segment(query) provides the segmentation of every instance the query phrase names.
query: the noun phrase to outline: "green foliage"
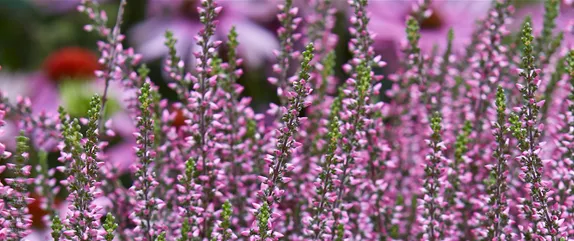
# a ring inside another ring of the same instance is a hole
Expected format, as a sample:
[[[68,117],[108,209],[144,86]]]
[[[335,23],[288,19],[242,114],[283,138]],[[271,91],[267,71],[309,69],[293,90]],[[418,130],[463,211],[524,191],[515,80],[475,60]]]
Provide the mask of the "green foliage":
[[[94,94],[93,88],[91,82],[83,81],[70,80],[61,82],[59,86],[60,91],[60,95],[62,99],[63,107],[73,116],[80,117],[87,115],[90,107],[90,103]],[[113,98],[108,98],[104,112],[104,118],[108,118],[121,109],[119,101]]]
[[[336,232],[335,239],[335,241],[343,241],[344,239],[344,225],[342,224],[338,224],[340,225],[337,225],[335,232]]]
[[[462,129],[462,133],[459,134],[455,142],[455,159],[458,163],[462,161],[462,157],[468,150],[468,145],[470,141],[469,137],[472,131],[472,125],[470,121],[465,121],[464,125]]]
[[[115,220],[115,218],[111,213],[107,213],[106,217],[105,222],[102,226],[106,232],[105,239],[108,241],[112,241],[114,238],[114,231],[117,229],[118,225]]]
[[[510,129],[510,130],[515,138],[519,140],[524,140],[526,137],[526,129],[522,128],[522,124],[519,116],[513,113],[512,113],[509,118],[509,123],[511,124]],[[528,143],[520,143],[521,147],[521,149],[524,149],[528,147],[526,146],[521,146],[523,145]]]
[[[234,61],[230,61],[232,60],[236,60],[237,58],[237,46],[239,45],[238,38],[237,40],[238,36],[235,26],[232,26],[232,27],[229,32],[228,37],[228,43],[227,41],[228,51],[227,55],[229,62],[229,64],[231,64],[235,65]]]
[[[181,233],[181,237],[177,240],[180,241],[186,241],[190,240],[189,237],[189,233],[191,230],[190,224],[189,223],[189,219],[187,218],[185,218],[182,224]]]
[[[309,79],[312,66],[311,67],[310,63],[314,56],[313,51],[314,51],[314,47],[313,43],[309,43],[306,47],[306,48],[302,55],[303,56],[303,60],[301,64],[301,69],[299,73],[299,79],[303,79],[305,80]]]
[[[535,59],[533,53],[533,32],[531,25],[531,19],[527,18],[522,29],[522,33],[521,40],[523,47],[522,68],[528,70],[529,70],[533,69]]]
[[[267,202],[263,202],[262,206],[259,209],[257,213],[257,221],[259,229],[259,234],[260,240],[267,240],[265,239],[269,237],[267,235],[268,227],[268,223],[270,216],[270,211]]]
[[[51,228],[52,230],[51,235],[54,240],[55,241],[59,241],[62,235],[62,231],[64,228],[63,224],[62,224],[60,219],[58,215],[55,215],[52,219],[52,223]]]
[[[18,172],[17,175],[19,174],[20,170],[23,166],[27,164],[28,157],[27,157],[29,150],[30,152],[29,140],[25,135],[25,131],[21,131],[19,136],[15,138],[17,143],[16,151],[15,160],[14,162],[17,166],[18,164],[16,172]]]
[[[166,241],[166,234],[167,233],[163,232],[159,234],[156,240],[157,241]]]
[[[172,31],[168,30],[165,33],[165,39],[166,37],[165,45],[168,49],[168,53],[171,61],[171,68],[175,68],[179,71],[178,72],[182,73],[184,69],[183,68],[182,66],[178,66],[178,64],[181,60],[179,56],[177,56],[176,46],[177,42],[177,40],[174,36]]]
[[[432,115],[430,123],[430,125],[433,132],[432,137],[433,139],[437,139],[440,138],[440,134],[442,129],[442,123],[441,125],[442,119],[441,115],[437,112],[436,112]]]
[[[556,20],[559,14],[560,5],[561,1],[559,0],[544,0],[545,6],[545,11],[543,24],[543,28],[539,38],[538,39],[538,53],[543,52],[548,50],[543,47],[549,46],[548,42],[549,43],[555,42],[557,38],[553,38],[553,31],[556,26]]]
[[[230,202],[227,201],[223,204],[222,209],[221,219],[222,219],[221,227],[223,235],[221,240],[223,241],[230,240],[232,235],[230,231],[231,225],[232,207]]]
[[[566,69],[568,74],[572,77],[574,77],[574,50],[572,50],[568,52],[566,59],[567,64]],[[574,78],[569,79],[574,86]]]
[[[194,177],[196,174],[196,170],[195,168],[196,164],[193,158],[189,158],[186,162],[186,170],[185,168],[186,177],[190,179]],[[187,180],[190,181],[192,180]]]
[[[420,33],[420,28],[419,23],[414,17],[410,16],[409,16],[406,21],[407,28],[406,29],[408,44],[409,42],[410,53],[418,53],[420,52],[419,45],[419,40],[421,36]]]
[[[99,147],[98,146],[99,141],[98,132],[98,124],[101,118],[100,116],[101,104],[101,98],[97,95],[95,95],[90,102],[90,108],[88,111],[89,120],[88,124],[88,128],[86,132],[87,140],[85,147],[88,155],[94,160],[96,160]]]
[[[506,97],[503,88],[499,86],[497,89],[495,104],[497,108],[497,113],[500,118],[501,114],[503,116],[505,115],[506,109]]]

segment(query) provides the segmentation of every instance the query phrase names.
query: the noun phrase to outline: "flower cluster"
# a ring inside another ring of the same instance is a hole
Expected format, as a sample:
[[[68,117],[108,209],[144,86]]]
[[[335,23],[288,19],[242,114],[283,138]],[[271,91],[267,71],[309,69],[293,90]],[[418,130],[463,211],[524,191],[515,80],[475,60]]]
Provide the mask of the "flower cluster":
[[[178,29],[164,32],[167,57],[160,63],[168,83],[155,82],[151,69],[139,63],[142,56],[123,46],[122,21],[127,1],[121,1],[114,27],[108,28],[107,13],[94,1],[84,0],[78,9],[93,21],[84,30],[95,31],[104,39],[97,44],[100,55],[94,76],[104,84],[103,94],[92,97],[86,118],[59,109],[59,116],[33,112],[28,97],[7,98],[9,90],[0,90],[0,134],[12,122],[21,131],[14,144],[0,143],[0,240],[175,240],[180,241],[213,240],[251,240],[255,241],[302,240],[549,240],[574,240],[574,50],[565,41],[567,33],[555,33],[560,15],[560,1],[546,0],[541,35],[536,35],[532,18],[524,19],[518,36],[511,31],[514,7],[510,1],[494,0],[468,36],[455,28],[443,32],[444,10],[429,1],[408,2],[409,10],[401,14],[405,44],[401,45],[397,68],[381,74],[386,64],[374,45],[380,41],[371,29],[378,27],[369,11],[385,1],[349,0],[348,41],[335,34],[337,15],[336,0],[291,1],[278,4],[277,63],[271,64],[269,81],[277,87],[278,104],[271,103],[269,109],[260,113],[243,91],[243,58],[240,26],[221,27],[218,20],[227,19],[226,4],[213,0],[202,0],[194,4],[201,27],[194,39],[193,59],[181,52]],[[117,82],[125,94],[126,117],[134,129],[117,130],[133,134],[132,150],[136,162],[126,169],[111,160],[109,148],[117,142],[112,120],[104,111],[111,106],[107,94]],[[431,28],[440,28],[443,47],[428,51],[425,40]],[[347,47],[349,58],[340,62],[340,46]],[[464,49],[457,43],[467,37],[471,41]],[[176,99],[166,98],[162,91],[174,91]],[[220,36],[221,29],[229,30],[226,40]]]

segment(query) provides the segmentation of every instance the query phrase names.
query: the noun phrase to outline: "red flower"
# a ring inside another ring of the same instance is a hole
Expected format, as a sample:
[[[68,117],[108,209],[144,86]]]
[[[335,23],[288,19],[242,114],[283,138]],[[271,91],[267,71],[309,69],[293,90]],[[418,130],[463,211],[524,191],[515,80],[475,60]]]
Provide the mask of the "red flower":
[[[176,114],[171,124],[171,126],[178,128],[187,124],[185,122],[186,120],[186,118],[183,113],[182,109],[175,109],[175,107],[173,111],[176,111]]]
[[[45,216],[49,214],[49,211],[41,207],[43,197],[40,196],[36,194],[30,194],[30,197],[35,199],[32,203],[28,204],[28,209],[31,216],[32,222],[32,226],[35,228],[41,229],[46,228],[46,224],[43,219],[44,217]],[[58,207],[61,202],[60,200],[56,198],[55,203],[56,207],[51,207],[51,209],[56,209],[56,211]]]
[[[44,71],[51,80],[55,82],[58,82],[66,78],[89,78],[94,76],[94,71],[100,69],[100,65],[98,62],[98,58],[94,53],[89,50],[78,47],[66,47],[51,54],[44,62]]]

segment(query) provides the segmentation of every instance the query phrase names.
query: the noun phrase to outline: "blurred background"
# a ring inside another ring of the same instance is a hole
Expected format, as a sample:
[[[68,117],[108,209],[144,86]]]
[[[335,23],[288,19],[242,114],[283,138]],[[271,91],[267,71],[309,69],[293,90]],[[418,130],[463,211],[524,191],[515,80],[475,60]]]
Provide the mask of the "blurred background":
[[[80,0],[0,0],[0,65],[4,68],[0,73],[0,89],[12,99],[19,95],[30,96],[33,102],[43,102],[34,109],[54,110],[60,104],[71,109],[72,114],[81,114],[85,109],[93,88],[98,88],[90,83],[93,70],[100,68],[97,62],[97,42],[100,36],[84,31],[84,25],[89,24],[88,18],[75,9]],[[165,86],[165,76],[162,70],[162,60],[167,51],[164,45],[164,30],[171,29],[179,40],[177,47],[180,54],[190,62],[195,46],[193,39],[200,27],[196,8],[199,0],[128,0],[122,29],[127,38],[123,45],[130,46],[143,55],[143,60],[151,69],[151,79],[159,86],[165,98],[174,99],[176,95]],[[225,8],[221,14],[216,38],[224,39],[232,24],[238,28],[240,46],[239,53],[244,60],[244,74],[240,81],[246,88],[245,95],[252,96],[254,107],[265,108],[267,103],[278,101],[274,89],[265,79],[272,74],[271,65],[276,61],[272,51],[280,47],[275,33],[278,26],[276,0],[225,0],[218,2]],[[487,0],[434,1],[432,7],[433,15],[421,25],[422,34],[421,47],[429,53],[435,46],[439,52],[446,43],[446,33],[452,27],[455,32],[455,48],[461,50],[468,41],[476,20],[485,17],[491,2]],[[377,34],[375,47],[387,62],[387,67],[376,71],[388,74],[398,67],[397,57],[400,53],[400,44],[404,37],[404,20],[415,1],[401,0],[372,0],[370,6],[372,16],[370,29]],[[334,0],[333,5],[337,10],[334,31],[339,37],[336,53],[338,66],[348,61],[350,56],[347,50],[348,31],[347,20],[351,12],[345,0]],[[531,15],[542,16],[544,7],[537,1],[517,1],[517,16]],[[119,0],[100,0],[102,8],[107,11],[111,26],[114,22]],[[308,1],[295,0],[294,4],[301,8],[300,15],[305,17]],[[564,28],[568,21],[558,22],[558,28]],[[346,78],[338,68],[336,73],[342,79]],[[563,9],[572,9],[564,4]],[[568,19],[566,15],[559,19]]]
[[[42,102],[42,106],[34,106],[35,111],[46,110],[54,110],[60,104],[72,109],[71,114],[79,114],[85,111],[90,94],[85,88],[98,88],[89,83],[94,69],[98,69],[97,43],[100,39],[96,33],[85,32],[84,26],[90,23],[86,15],[78,12],[75,7],[81,0],[0,0],[0,64],[3,68],[0,72],[0,89],[14,100],[19,95],[30,96],[33,103]],[[162,66],[167,49],[164,45],[165,30],[170,29],[178,40],[177,48],[180,55],[190,62],[195,46],[193,38],[201,27],[196,8],[199,1],[189,0],[128,0],[122,30],[126,37],[123,47],[134,47],[137,52],[143,54],[143,60],[151,70],[151,79],[158,85],[164,97],[173,100],[176,96],[166,85],[164,72]],[[244,74],[240,81],[246,88],[244,94],[254,97],[253,105],[258,106],[277,101],[273,86],[267,83],[266,77],[271,74],[271,64],[276,61],[272,50],[279,49],[279,43],[274,34],[279,25],[275,15],[277,11],[276,1],[247,1],[221,1],[224,9],[220,16],[220,23],[216,34],[217,38],[224,39],[231,26],[235,25],[238,29],[240,45],[239,51],[244,61]],[[108,13],[110,27],[114,24],[119,1],[115,0],[100,0],[101,7]],[[343,39],[348,38],[345,24],[342,20],[335,29]],[[346,46],[341,45],[338,61],[344,63],[349,55],[345,50]],[[344,13],[340,12],[337,19],[344,20]],[[87,96],[79,96],[79,92],[85,93]]]

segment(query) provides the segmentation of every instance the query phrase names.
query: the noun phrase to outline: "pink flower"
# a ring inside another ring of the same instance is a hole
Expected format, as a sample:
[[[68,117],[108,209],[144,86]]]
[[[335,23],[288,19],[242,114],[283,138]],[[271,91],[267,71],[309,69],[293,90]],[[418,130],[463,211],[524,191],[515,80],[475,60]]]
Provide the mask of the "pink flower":
[[[485,17],[491,4],[490,0],[480,1],[455,1],[440,0],[434,1],[430,4],[431,15],[421,23],[421,37],[419,44],[423,51],[430,52],[434,45],[438,46],[439,51],[445,48],[447,41],[447,36],[449,29],[453,28],[454,34],[453,45],[455,49],[465,46],[470,40],[477,19],[481,19]],[[407,18],[412,12],[413,7],[418,1],[411,0],[403,1],[394,0],[392,1],[369,1],[368,11],[371,15],[371,20],[369,25],[369,29],[376,34],[375,41],[378,46],[390,42],[399,43],[406,40],[405,23]]]
[[[0,72],[0,90],[10,103],[15,104],[18,96],[30,98],[32,114],[36,116],[44,112],[53,116],[57,114],[58,107],[62,106],[69,110],[76,98],[64,98],[63,86],[69,83],[86,80],[73,90],[77,96],[88,98],[94,94],[102,95],[104,88],[104,80],[95,78],[92,73],[98,67],[97,56],[91,54],[86,50],[74,47],[57,50],[45,60],[42,71],[27,73],[12,73],[5,71]],[[108,98],[119,105],[118,110],[110,117],[112,121],[110,129],[123,139],[122,143],[110,147],[105,153],[112,166],[122,173],[135,162],[135,155],[129,146],[135,143],[132,133],[136,128],[126,111],[128,107],[124,99],[132,93],[125,91],[120,82],[110,82],[111,86],[108,90]],[[18,134],[17,122],[11,119],[6,121],[6,125],[1,127],[0,142],[4,143],[9,150],[15,150],[15,138]]]
[[[164,46],[166,30],[171,30],[178,41],[176,48],[180,56],[186,61],[193,62],[193,52],[197,51],[194,39],[202,25],[199,21],[197,8],[199,1],[176,0],[172,1],[160,0],[149,0],[148,13],[151,18],[135,26],[130,32],[131,38],[137,50],[147,61],[167,55],[168,49]],[[216,29],[215,38],[220,39],[226,39],[227,34],[234,24],[237,29],[239,42],[238,53],[244,58],[246,63],[253,67],[258,66],[268,59],[274,59],[273,50],[278,49],[279,45],[274,33],[257,24],[266,23],[274,19],[276,8],[272,1],[260,2],[253,0],[246,1],[225,1],[220,4],[224,9],[218,18],[219,24]]]
[[[534,4],[528,5],[522,8],[517,9],[516,13],[514,18],[517,19],[513,22],[512,29],[513,31],[520,30],[523,20],[526,16],[530,16],[532,21],[533,32],[535,36],[540,36],[541,32],[543,28],[544,16],[544,3]],[[563,46],[569,47],[574,41],[574,37],[571,32],[572,32],[574,24],[574,8],[565,4],[561,4],[560,9],[558,16],[555,21],[554,35],[561,31],[565,32],[564,33]]]

